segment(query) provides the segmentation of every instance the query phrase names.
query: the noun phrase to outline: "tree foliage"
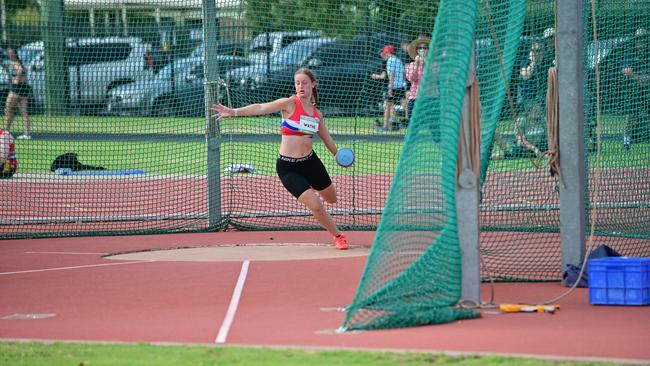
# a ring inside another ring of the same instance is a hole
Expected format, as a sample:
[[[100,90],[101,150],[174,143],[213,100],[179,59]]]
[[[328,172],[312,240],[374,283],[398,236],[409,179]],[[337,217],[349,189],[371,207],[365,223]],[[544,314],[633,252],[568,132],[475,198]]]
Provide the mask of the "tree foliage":
[[[425,1],[417,0],[244,0],[244,16],[257,33],[281,30],[290,31],[308,29],[321,31],[326,36],[349,36],[359,33],[393,31],[415,36],[423,29],[428,31],[432,30],[439,3],[438,0]]]
[[[6,15],[7,23],[5,36],[2,40],[3,44],[7,44],[16,47],[25,43],[38,39],[40,36],[40,8],[37,0],[4,0],[4,10]]]
[[[40,7],[37,0],[5,0],[5,9],[7,13],[7,17],[10,19],[23,10],[30,9],[36,10]]]

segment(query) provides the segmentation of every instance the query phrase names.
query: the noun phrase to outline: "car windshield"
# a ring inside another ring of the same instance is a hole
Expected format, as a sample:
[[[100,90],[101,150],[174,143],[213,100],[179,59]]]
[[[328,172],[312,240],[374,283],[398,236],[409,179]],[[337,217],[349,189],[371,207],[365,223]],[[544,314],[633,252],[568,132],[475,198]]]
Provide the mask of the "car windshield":
[[[624,37],[620,37],[618,38],[614,38],[599,40],[597,44],[598,44],[598,64],[600,64],[601,60],[607,56],[614,48],[628,40],[628,38]],[[593,69],[595,65],[595,58],[594,56],[595,52],[594,43],[590,42],[587,47],[586,55],[587,61],[590,69]]]
[[[22,48],[17,50],[18,57],[20,58],[21,62],[25,65],[29,65],[32,61],[38,54],[42,52],[41,50],[28,48]]]
[[[294,65],[298,65],[319,47],[327,41],[319,39],[308,39],[295,42],[280,50],[271,60],[271,64],[275,66]]]
[[[204,53],[204,48],[205,43],[201,43],[191,54],[190,57],[202,57]]]
[[[155,77],[155,81],[160,82],[169,82],[172,78],[172,73],[174,73],[174,77],[176,78],[193,64],[189,63],[187,59],[181,59],[167,65],[161,69]]]
[[[162,68],[156,75],[155,78],[156,81],[165,81],[171,79],[172,70],[172,66],[178,68],[178,65],[175,65],[175,63],[171,63]]]

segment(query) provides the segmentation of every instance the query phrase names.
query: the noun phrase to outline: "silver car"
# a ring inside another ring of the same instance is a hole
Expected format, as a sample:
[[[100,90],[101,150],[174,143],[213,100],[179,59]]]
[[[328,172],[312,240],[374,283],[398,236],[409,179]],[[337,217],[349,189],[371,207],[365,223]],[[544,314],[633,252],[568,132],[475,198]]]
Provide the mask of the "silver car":
[[[146,59],[146,53],[151,47],[139,38],[133,37],[108,37],[106,38],[90,38],[68,39],[66,54],[68,66],[69,96],[71,105],[80,106],[103,106],[110,91],[115,88],[128,83],[150,79],[153,75],[153,71],[149,66]],[[28,69],[27,79],[33,90],[32,103],[40,106],[45,105],[45,68],[43,42],[39,41],[28,44],[18,50],[19,56],[27,58],[22,60]]]
[[[196,109],[195,104],[202,110],[203,101],[201,92],[203,88],[204,77],[203,70],[203,56],[201,55],[177,60],[162,68],[154,78],[124,85],[113,89],[109,93],[106,109],[107,114],[128,115],[170,116],[183,114],[187,111]],[[223,55],[217,55],[218,73],[222,75],[230,69],[245,66],[250,64],[250,59],[243,57]]]
[[[189,72],[192,68],[203,64],[202,58],[193,57],[176,60],[164,67],[151,79],[138,81],[120,86],[109,91],[106,111],[108,114],[125,115],[153,115],[158,114],[154,108],[161,108],[155,103],[159,97],[168,93],[174,89],[183,87],[183,84],[191,80],[189,76]]]

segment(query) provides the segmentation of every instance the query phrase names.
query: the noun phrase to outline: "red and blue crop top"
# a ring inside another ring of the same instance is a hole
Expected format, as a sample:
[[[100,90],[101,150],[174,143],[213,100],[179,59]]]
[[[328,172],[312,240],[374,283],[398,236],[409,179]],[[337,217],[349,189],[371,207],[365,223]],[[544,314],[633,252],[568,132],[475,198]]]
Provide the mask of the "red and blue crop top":
[[[314,134],[318,133],[319,129],[320,121],[318,110],[314,107],[314,115],[312,116],[307,114],[304,110],[300,98],[294,95],[293,97],[295,105],[295,108],[292,114],[288,117],[283,119],[281,124],[282,128],[281,133],[282,135],[301,136],[306,136],[312,138]]]

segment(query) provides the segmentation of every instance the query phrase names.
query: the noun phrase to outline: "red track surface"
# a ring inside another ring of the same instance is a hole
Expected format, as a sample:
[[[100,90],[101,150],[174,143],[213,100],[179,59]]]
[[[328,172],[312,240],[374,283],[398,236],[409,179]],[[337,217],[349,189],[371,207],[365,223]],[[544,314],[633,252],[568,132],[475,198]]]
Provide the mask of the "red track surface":
[[[157,248],[190,247],[224,244],[252,243],[329,242],[326,232],[228,232],[224,233],[157,235],[123,237],[91,237],[0,241],[0,318],[21,314],[57,314],[51,318],[22,320],[0,319],[0,339],[17,339],[197,343],[213,344],[222,325],[242,267],[242,262],[140,262],[103,259],[101,254]],[[294,261],[251,261],[232,326],[227,333],[225,344],[390,349],[483,353],[498,353],[589,358],[622,359],[650,364],[650,349],[647,342],[650,326],[650,307],[589,306],[587,289],[578,289],[560,302],[561,308],[555,315],[526,313],[498,315],[485,310],[482,318],[440,325],[403,329],[336,334],[331,331],[342,325],[343,313],[325,312],[320,308],[345,306],[352,300],[365,263],[365,257]],[[495,285],[495,301],[536,303],[558,296],[567,289],[557,283],[520,283]],[[374,237],[372,232],[351,232],[347,234],[353,245],[370,246]],[[490,285],[483,286],[483,299],[489,299]]]

